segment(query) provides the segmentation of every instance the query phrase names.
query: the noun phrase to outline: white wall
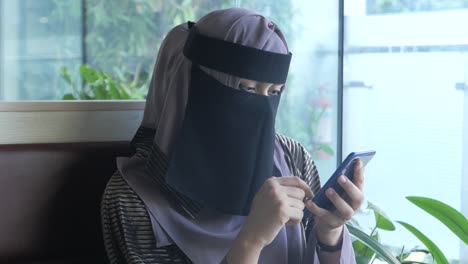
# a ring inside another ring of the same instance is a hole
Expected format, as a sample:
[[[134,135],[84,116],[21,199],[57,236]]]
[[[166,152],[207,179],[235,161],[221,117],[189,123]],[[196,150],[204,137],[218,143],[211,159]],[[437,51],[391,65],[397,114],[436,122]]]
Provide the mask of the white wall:
[[[459,239],[439,222],[406,200],[404,196],[415,195],[431,197],[442,201],[468,214],[468,196],[462,193],[461,185],[466,191],[467,173],[462,174],[463,160],[463,151],[466,159],[468,145],[466,123],[463,129],[467,101],[463,92],[454,88],[457,82],[466,82],[467,60],[462,51],[414,52],[404,52],[405,48],[431,45],[441,47],[468,44],[468,29],[459,25],[468,15],[468,11],[458,11],[368,16],[364,14],[353,14],[346,19],[346,43],[348,48],[353,48],[345,58],[345,81],[363,81],[372,88],[346,88],[344,100],[344,154],[355,149],[377,149],[377,155],[367,168],[366,177],[366,192],[368,199],[378,204],[394,220],[402,220],[414,225],[431,238],[449,258],[459,259],[461,253]],[[399,225],[396,232],[382,232],[382,241],[395,246],[405,245],[410,248],[422,244]],[[400,47],[400,52],[370,52],[372,48]]]

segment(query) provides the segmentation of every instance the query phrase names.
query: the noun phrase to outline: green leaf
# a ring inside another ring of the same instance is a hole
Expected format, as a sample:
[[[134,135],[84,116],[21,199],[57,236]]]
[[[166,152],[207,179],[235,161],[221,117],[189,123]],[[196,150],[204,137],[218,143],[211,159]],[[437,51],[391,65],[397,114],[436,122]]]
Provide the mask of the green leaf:
[[[104,87],[102,86],[96,86],[94,87],[93,88],[93,92],[95,97],[94,99],[100,100],[104,100],[109,99],[106,91]]]
[[[359,240],[355,240],[352,244],[353,246],[354,252],[355,250],[356,255],[363,255],[364,250],[368,248],[367,246],[360,241]]]
[[[354,219],[356,218],[352,218],[348,221],[348,225],[349,224],[360,229],[361,229],[361,227],[358,221],[359,220]]]
[[[386,249],[385,247],[368,235],[362,231],[352,226],[347,224],[347,227],[351,235],[360,241],[368,247],[384,260],[391,264],[400,264],[400,263],[391,252]]]
[[[320,149],[327,154],[331,156],[334,155],[334,152],[332,148],[326,144],[318,144],[319,149]]]
[[[112,99],[122,99],[122,98],[114,82],[115,81],[110,81],[109,84],[109,89]]]
[[[367,264],[371,263],[372,257],[371,255],[370,257],[366,256],[356,255],[356,263],[359,264]]]
[[[101,69],[100,74],[105,78],[111,80],[113,80],[113,76],[109,73],[105,71],[102,71]]]
[[[408,196],[407,199],[411,202],[436,218],[440,221],[446,226],[466,244],[468,244],[468,222],[467,218],[458,211],[452,207],[440,201],[434,199],[423,197],[412,196]]]
[[[121,85],[119,87],[121,88],[119,89],[122,96],[122,98],[128,100],[133,98],[131,98],[131,94],[130,90],[129,92],[127,88]]]
[[[64,95],[62,99],[65,100],[76,100],[76,98],[70,93],[68,93]]]
[[[420,240],[426,247],[431,253],[435,260],[437,264],[449,264],[448,260],[434,242],[433,242],[426,236],[423,233],[413,226],[409,224],[402,221],[396,221],[408,230]]]
[[[408,257],[409,253],[410,252],[405,252],[405,248],[403,245],[402,248],[398,256],[397,257],[398,260],[401,261],[402,261]]]
[[[82,77],[86,82],[91,83],[92,83],[98,80],[99,78],[99,77],[95,70],[92,68],[86,65],[82,65],[80,68],[80,73]]]
[[[390,219],[378,206],[373,203],[369,201],[368,202],[368,209],[371,209],[374,213],[376,223],[376,227],[380,229],[389,231],[393,231],[396,229],[395,226]]]
[[[370,248],[359,240],[356,240],[352,243],[353,247],[353,248],[357,257],[366,257],[370,259],[375,254],[373,250],[369,249]]]

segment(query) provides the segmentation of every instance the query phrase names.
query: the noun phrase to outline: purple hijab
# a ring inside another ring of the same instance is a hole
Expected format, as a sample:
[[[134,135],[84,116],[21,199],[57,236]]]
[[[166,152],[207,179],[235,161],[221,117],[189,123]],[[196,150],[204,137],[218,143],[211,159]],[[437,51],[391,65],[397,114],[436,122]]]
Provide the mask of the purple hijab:
[[[118,169],[131,188],[137,193],[147,207],[151,220],[158,247],[176,244],[193,263],[215,264],[222,263],[245,220],[244,216],[227,215],[204,208],[195,219],[189,217],[181,213],[173,207],[144,169],[147,161],[144,154],[117,160]],[[185,58],[182,52],[188,32],[188,25],[182,24],[171,30],[161,45],[147,98],[142,127],[154,128],[156,132],[153,143],[157,145],[167,157],[174,148],[177,135],[181,128],[187,101],[190,78],[191,62]],[[287,53],[288,49],[282,33],[276,25],[264,17],[252,11],[239,8],[231,8],[210,13],[196,23],[201,34],[239,44],[278,53]],[[259,263],[319,263],[315,251],[315,238],[309,239],[309,245],[306,246],[304,228],[299,224],[284,226],[274,241],[261,252]],[[203,67],[204,71],[222,83],[233,88],[237,88],[240,78]],[[276,141],[274,159],[274,163],[284,177],[291,175],[285,160],[281,145]]]

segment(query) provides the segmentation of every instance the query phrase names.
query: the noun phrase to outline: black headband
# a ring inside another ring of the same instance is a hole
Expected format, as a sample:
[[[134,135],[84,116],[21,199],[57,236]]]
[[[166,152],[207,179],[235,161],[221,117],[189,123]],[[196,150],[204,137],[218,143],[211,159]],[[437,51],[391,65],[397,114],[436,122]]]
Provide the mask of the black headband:
[[[292,53],[284,54],[266,51],[229,42],[209,37],[199,34],[191,22],[189,22],[190,32],[184,47],[184,55],[194,63],[216,70],[242,78],[269,83],[282,84],[286,82]]]

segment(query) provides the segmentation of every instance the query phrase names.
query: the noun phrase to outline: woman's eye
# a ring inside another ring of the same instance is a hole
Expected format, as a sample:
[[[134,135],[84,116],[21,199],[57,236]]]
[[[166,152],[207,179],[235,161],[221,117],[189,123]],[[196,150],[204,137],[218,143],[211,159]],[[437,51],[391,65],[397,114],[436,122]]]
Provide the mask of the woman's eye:
[[[256,88],[252,87],[250,87],[240,84],[239,87],[240,89],[248,92],[254,93],[256,92]]]
[[[270,95],[280,95],[280,91],[278,90],[272,90],[271,92],[270,90]]]

